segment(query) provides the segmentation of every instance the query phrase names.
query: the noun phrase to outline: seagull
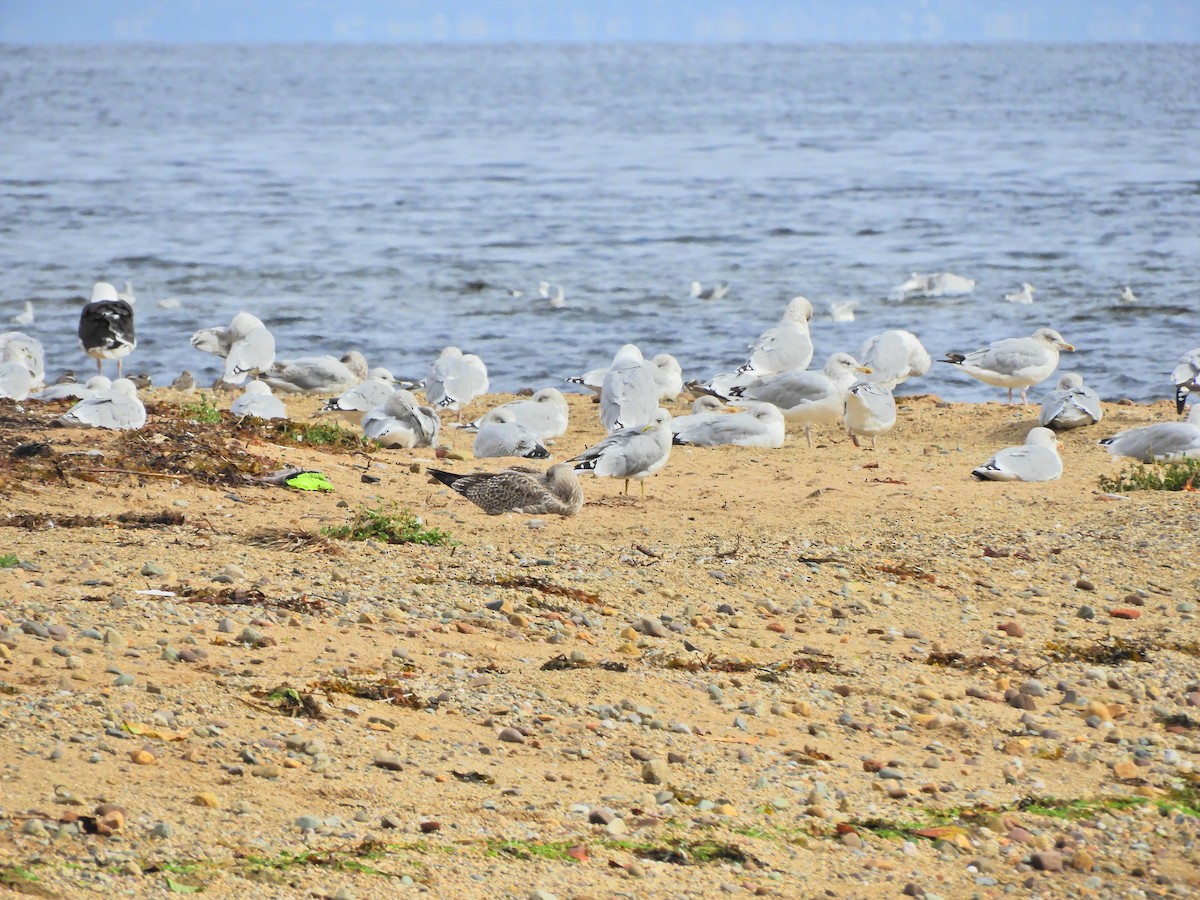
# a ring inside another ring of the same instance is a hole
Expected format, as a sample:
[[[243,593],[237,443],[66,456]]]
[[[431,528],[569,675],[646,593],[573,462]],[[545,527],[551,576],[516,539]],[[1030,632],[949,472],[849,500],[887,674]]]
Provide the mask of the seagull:
[[[1057,438],[1053,431],[1044,427],[1035,427],[1029,431],[1024,445],[1005,448],[999,451],[989,460],[972,471],[972,475],[979,480],[1039,482],[1054,480],[1060,477],[1063,471],[1062,463],[1057,451]]]
[[[551,297],[547,298],[549,302],[549,306],[554,309],[560,309],[566,307],[566,300],[563,285],[557,285],[555,294]]]
[[[770,403],[779,408],[787,421],[803,425],[809,448],[813,447],[811,431],[813,425],[836,423],[843,415],[846,391],[856,382],[858,373],[870,374],[871,370],[863,366],[849,354],[835,353],[830,356],[820,372],[798,369],[767,375],[750,383],[732,388],[729,394],[740,399]]]
[[[91,427],[118,430],[132,430],[141,428],[146,422],[146,410],[137,395],[137,387],[128,379],[120,378],[111,382],[111,388],[98,391],[90,397],[79,402],[59,418],[63,424],[75,427]]]
[[[230,411],[239,418],[252,417],[267,420],[289,418],[286,408],[281,400],[273,394],[270,385],[263,381],[251,380],[240,395],[231,403]]]
[[[1039,425],[1057,430],[1066,430],[1094,424],[1100,421],[1103,415],[1100,398],[1095,391],[1084,385],[1084,379],[1078,373],[1063,373],[1060,378],[1057,389],[1048,394],[1043,402],[1039,416]]]
[[[506,410],[514,416],[515,421],[531,431],[539,440],[544,442],[561,436],[567,431],[569,420],[569,408],[561,392],[554,388],[543,388],[529,397],[511,401],[490,411]],[[486,416],[472,422],[454,426],[468,430],[477,430],[484,423]]]
[[[0,353],[0,397],[21,401],[27,399],[33,386],[33,374],[31,370],[33,363],[28,346],[20,342],[12,342],[5,345]]]
[[[518,422],[515,414],[510,410],[502,406],[488,412],[481,420],[474,441],[472,451],[475,457],[479,458],[516,456],[532,459],[543,459],[549,457],[549,452],[534,433]]]
[[[672,446],[671,417],[668,411],[659,407],[649,423],[618,430],[570,460],[576,471],[587,471],[598,477],[622,478],[625,482],[624,493],[628,493],[629,479],[641,480],[643,498],[645,494],[644,479],[661,469],[668,460]]]
[[[512,512],[537,515],[554,514],[566,517],[577,514],[583,505],[583,491],[570,463],[559,463],[549,467],[544,474],[525,467],[512,467],[497,473],[479,472],[463,475],[436,469],[428,470],[431,476],[467,498],[490,515]]]
[[[364,380],[369,372],[365,358],[357,351],[349,351],[339,359],[328,355],[316,357],[303,357],[287,361],[277,361],[260,377],[275,390],[285,393],[324,394],[339,394]]]
[[[117,292],[117,298],[131,305],[135,305],[136,299],[132,283],[128,280],[124,282],[124,286],[122,290]]]
[[[321,411],[349,414],[342,417],[360,424],[365,413],[384,404],[396,388],[396,379],[388,369],[377,367],[370,370],[366,379],[359,384],[353,386],[339,396],[326,402]]]
[[[854,300],[844,300],[842,301],[833,301],[829,303],[830,309],[831,317],[834,322],[851,322],[855,320],[855,311],[860,304]]]
[[[764,375],[798,369],[807,369],[814,353],[808,325],[813,315],[813,308],[809,300],[802,296],[796,296],[789,302],[779,323],[763,333],[752,346],[749,361],[737,370],[737,374]]]
[[[693,281],[691,285],[690,297],[703,300],[719,300],[724,298],[727,294],[730,288],[727,282],[719,281],[709,288],[703,287],[702,283],[698,281]]]
[[[1022,404],[1028,404],[1027,393],[1028,387],[1041,382],[1050,376],[1058,365],[1060,350],[1075,351],[1055,329],[1039,328],[1031,337],[1003,339],[967,354],[947,353],[942,361],[958,365],[971,376],[987,384],[1008,388],[1010,405],[1013,397],[1013,389],[1020,387]]]
[[[254,377],[270,369],[275,359],[275,339],[261,320],[244,310],[234,316],[229,327],[230,346],[225,358],[224,381],[233,384],[243,384],[248,376]]]
[[[975,280],[951,273],[939,273],[925,274],[913,272],[908,280],[895,288],[889,294],[889,299],[902,300],[921,298],[952,297],[967,295],[972,292],[976,284]]]
[[[1185,408],[1188,394],[1200,390],[1200,346],[1186,353],[1180,357],[1173,372],[1172,380],[1175,386],[1175,399],[1178,414],[1182,414]]]
[[[1177,461],[1184,458],[1200,458],[1200,404],[1193,405],[1186,422],[1166,422],[1127,430],[1100,441],[1112,455],[1129,457],[1148,463],[1156,461]]]
[[[1130,286],[1126,285],[1122,287],[1119,297],[1121,304],[1129,305],[1136,304],[1139,299],[1133,291]]]
[[[720,412],[697,413],[687,416],[678,417],[672,420],[673,443],[680,445],[707,446],[717,446],[728,445],[777,449],[783,445],[785,438],[785,422],[782,412],[775,406],[765,403],[749,403],[744,411],[728,413]],[[715,402],[715,398],[701,398],[696,401],[707,400]]]
[[[667,353],[661,353],[653,357],[649,362],[654,369],[653,374],[658,390],[658,401],[674,401],[683,390],[683,384],[682,369],[675,357]]]
[[[29,325],[33,323],[35,319],[33,305],[31,301],[25,300],[22,312],[12,317],[11,322],[18,325]]]
[[[135,375],[128,376],[128,379],[140,390],[145,390],[151,387],[152,381],[152,376],[146,372],[142,372]]]
[[[193,374],[188,370],[183,370],[181,373],[170,385],[171,389],[183,393],[191,393],[195,390],[196,384]]]
[[[876,441],[878,436],[891,430],[896,421],[896,405],[891,392],[886,386],[874,382],[860,381],[852,385],[845,394],[843,417],[849,434],[855,446],[860,446],[858,439],[859,435],[871,437],[871,450],[876,449]]]
[[[419,405],[415,397],[406,389],[396,389],[381,406],[367,412],[362,421],[363,435],[388,448],[407,448],[430,447],[435,445],[440,431],[440,422],[436,409],[427,405]]]
[[[430,366],[425,379],[425,396],[427,403],[436,408],[457,411],[460,422],[462,408],[478,397],[488,393],[489,383],[486,367],[479,356],[472,354],[464,354],[457,346],[447,346]]]
[[[45,402],[68,399],[77,400],[83,400],[95,396],[98,392],[110,390],[113,382],[106,376],[99,375],[91,377],[86,383],[81,384],[74,381],[57,383],[30,395],[29,399]]]
[[[1033,303],[1033,296],[1036,290],[1034,286],[1027,282],[1023,282],[1019,291],[1004,295],[1004,300],[1016,304],[1029,305]]]
[[[86,354],[96,359],[98,374],[102,374],[103,359],[117,359],[118,381],[122,372],[122,359],[136,347],[133,309],[130,302],[119,297],[115,288],[109,283],[99,282],[94,285],[91,300],[82,309],[78,329],[80,344]]]
[[[607,433],[612,433],[627,427],[643,425],[651,420],[658,406],[659,387],[655,376],[656,368],[644,359],[639,348],[633,344],[626,344],[619,349],[602,383],[600,394],[600,419]]]
[[[156,304],[156,306],[161,309],[168,310],[175,310],[181,308],[182,304],[179,298],[174,296],[159,299]]]
[[[867,339],[860,349],[857,357],[871,372],[869,380],[893,389],[908,378],[925,375],[932,365],[931,358],[919,339],[911,332],[903,330],[889,330]]]

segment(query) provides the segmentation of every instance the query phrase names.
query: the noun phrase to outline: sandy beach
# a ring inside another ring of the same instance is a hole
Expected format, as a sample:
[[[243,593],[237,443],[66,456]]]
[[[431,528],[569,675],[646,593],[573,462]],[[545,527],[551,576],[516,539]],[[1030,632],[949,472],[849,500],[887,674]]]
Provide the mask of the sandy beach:
[[[1044,484],[977,483],[969,471],[1036,425],[1036,406],[943,404],[934,396],[901,398],[898,424],[871,452],[832,428],[818,429],[813,450],[793,433],[782,450],[676,447],[665,469],[624,495],[621,482],[584,477],[585,505],[575,518],[488,515],[427,477],[427,467],[499,470],[504,460],[468,460],[471,435],[442,428],[449,454],[318,445],[265,427],[192,421],[200,399],[152,389],[146,429],[128,435],[49,427],[61,409],[0,401],[0,703],[0,885],[34,896],[332,897],[564,898],[765,896],[806,897],[1190,896],[1199,888],[1200,647],[1197,494],[1189,492],[1106,493],[1098,481],[1130,467],[1095,442],[1126,427],[1176,419],[1172,404],[1106,405],[1103,423],[1061,435],[1062,479]],[[340,540],[322,534],[365,508],[409,511],[450,538],[444,546]],[[551,451],[563,460],[602,436],[590,399],[570,396],[572,428]],[[303,492],[252,478],[289,465],[323,472],[334,492]],[[312,422],[318,401],[289,401],[294,421]],[[510,396],[490,395],[466,410],[474,416]]]

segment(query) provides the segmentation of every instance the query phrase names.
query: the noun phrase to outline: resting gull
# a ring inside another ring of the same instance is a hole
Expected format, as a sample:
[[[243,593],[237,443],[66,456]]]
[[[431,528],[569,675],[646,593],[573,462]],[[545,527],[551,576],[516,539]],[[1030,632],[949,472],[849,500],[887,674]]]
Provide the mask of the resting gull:
[[[872,382],[858,381],[847,390],[844,401],[843,418],[854,445],[859,446],[859,436],[870,437],[872,450],[876,449],[876,441],[878,436],[891,430],[896,421],[897,414],[895,401],[891,392],[886,386]]]
[[[146,422],[146,410],[137,395],[137,388],[129,379],[121,378],[113,381],[110,388],[98,391],[92,396],[79,402],[59,419],[64,424],[77,427],[92,427],[119,430],[129,430],[141,428]]]
[[[351,387],[339,396],[328,400],[321,411],[340,413],[346,419],[360,424],[365,413],[384,404],[396,388],[396,379],[389,370],[381,367],[372,368],[364,381]]]
[[[190,394],[195,390],[196,384],[195,379],[191,371],[185,369],[172,382],[170,386],[172,390]]]
[[[0,334],[0,358],[13,347],[19,346],[24,349],[23,356],[32,376],[31,388],[35,389],[43,386],[45,382],[44,348],[39,340],[29,335],[19,331],[11,331]]]
[[[806,369],[812,360],[813,350],[808,324],[813,315],[813,308],[809,300],[802,296],[795,296],[788,304],[780,321],[762,334],[752,346],[749,361],[738,369],[738,374],[764,375],[796,369]]]
[[[671,417],[668,411],[659,407],[648,424],[626,428],[615,432],[571,459],[576,471],[587,471],[598,477],[622,478],[625,482],[624,492],[628,494],[628,485],[630,478],[642,481],[642,495],[646,495],[644,479],[661,469],[667,462],[672,447]]]
[[[69,399],[76,400],[83,400],[92,397],[98,392],[110,390],[113,382],[106,376],[99,375],[91,377],[86,383],[81,384],[74,381],[57,383],[30,395],[30,399],[44,402]]]
[[[265,420],[280,419],[288,419],[288,413],[282,401],[272,393],[271,387],[264,381],[253,380],[248,383],[240,396],[231,403],[230,411],[237,417],[254,417]]]
[[[544,474],[525,467],[513,467],[497,473],[480,472],[462,475],[436,469],[428,470],[431,476],[464,496],[490,515],[512,512],[537,515],[554,514],[566,517],[578,513],[583,503],[583,491],[570,463],[559,463],[549,467]]]
[[[118,380],[121,376],[123,359],[136,347],[133,307],[130,302],[119,298],[116,290],[110,283],[98,282],[93,286],[92,299],[82,308],[78,328],[78,335],[82,349],[97,361],[97,373],[102,374],[103,359],[116,359]]]
[[[1085,386],[1083,377],[1075,372],[1065,373],[1060,377],[1057,389],[1053,391],[1044,399],[1039,416],[1039,425],[1057,430],[1066,430],[1094,424],[1100,421],[1103,415],[1100,398],[1094,390]]]
[[[1200,346],[1186,353],[1180,357],[1173,372],[1172,380],[1175,386],[1175,399],[1178,414],[1182,414],[1185,408],[1187,395],[1192,392],[1200,391]]]
[[[1029,431],[1024,445],[1004,448],[998,452],[987,462],[973,470],[971,475],[981,480],[1039,482],[1054,480],[1060,477],[1063,470],[1062,463],[1057,451],[1057,438],[1053,431],[1044,427],[1035,427]]]
[[[1146,463],[1157,461],[1177,461],[1183,458],[1200,458],[1200,405],[1193,405],[1186,422],[1166,422],[1127,430],[1100,442],[1113,455],[1131,457]]]
[[[27,341],[17,340],[9,340],[0,347],[0,397],[20,401],[26,399],[35,385],[34,370],[37,364],[34,348]]]
[[[870,374],[869,368],[862,366],[848,353],[836,353],[831,355],[821,371],[793,370],[765,376],[747,385],[735,387],[730,390],[730,395],[742,399],[769,403],[778,407],[788,422],[803,425],[809,448],[813,446],[811,434],[812,425],[836,423],[842,417],[846,392],[857,380],[859,373]]]
[[[496,408],[491,411],[506,410],[514,416],[514,421],[522,425],[544,442],[559,437],[567,431],[569,420],[569,407],[561,392],[554,388],[543,388],[529,397],[511,401]],[[454,426],[470,430],[477,430],[484,421],[484,416],[470,423]]]
[[[364,380],[368,373],[366,359],[357,351],[349,351],[339,359],[330,356],[304,357],[288,361],[277,361],[261,377],[277,391],[284,393],[325,394],[339,394]]]
[[[782,412],[775,406],[765,403],[748,403],[744,411],[728,413],[718,412],[698,413],[673,419],[671,425],[675,444],[701,446],[716,446],[729,445],[775,449],[783,446],[785,438],[785,422]],[[701,398],[711,400],[715,398]]]
[[[381,406],[367,412],[362,421],[363,435],[389,448],[413,448],[435,446],[440,430],[440,422],[436,409],[427,405],[419,405],[415,397],[406,389],[396,389]]]
[[[549,458],[549,453],[536,434],[518,422],[516,416],[511,410],[502,406],[488,412],[480,421],[471,452],[478,458],[505,457],[521,457],[533,459]]]
[[[1027,391],[1029,387],[1048,378],[1059,364],[1059,350],[1072,351],[1076,349],[1052,328],[1040,328],[1029,337],[1003,339],[967,354],[948,353],[943,361],[958,365],[971,376],[987,384],[1008,388],[1010,405],[1012,401],[1014,388],[1021,388],[1021,403],[1028,404]]]
[[[436,408],[456,411],[460,420],[462,408],[478,397],[487,393],[489,386],[487,370],[481,358],[473,354],[464,354],[457,346],[447,346],[430,366],[425,379],[425,397],[428,404]]]
[[[915,334],[904,330],[889,330],[868,338],[861,347],[857,357],[872,373],[866,379],[893,389],[908,378],[926,375],[932,364],[930,356]]]
[[[600,420],[606,431],[610,433],[629,427],[643,425],[651,420],[658,406],[659,387],[655,377],[656,368],[644,359],[640,350],[636,345],[626,344],[619,349],[608,372],[604,377],[600,394]]]

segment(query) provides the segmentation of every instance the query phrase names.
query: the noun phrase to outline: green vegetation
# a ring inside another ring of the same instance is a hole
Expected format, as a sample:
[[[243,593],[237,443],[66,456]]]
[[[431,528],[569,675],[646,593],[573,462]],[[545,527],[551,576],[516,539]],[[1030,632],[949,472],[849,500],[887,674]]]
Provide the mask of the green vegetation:
[[[0,568],[14,568],[20,564],[20,560],[16,555],[10,554],[0,555]]]
[[[336,526],[328,526],[322,529],[322,533],[335,539],[362,541],[372,539],[391,544],[413,543],[440,546],[450,543],[450,535],[436,528],[426,528],[418,517],[407,510],[387,510],[381,505],[375,508],[362,507],[348,524]]]
[[[568,841],[549,842],[508,840],[492,840],[486,844],[486,855],[493,857],[508,856],[524,860],[536,859],[562,861],[575,859],[568,853],[577,843]]]
[[[344,427],[334,420],[303,423],[290,421],[271,423],[271,429],[265,436],[277,441],[300,443],[336,450],[354,450],[367,451],[375,448],[375,443]]]
[[[198,401],[183,406],[182,411],[186,417],[192,421],[204,424],[215,424],[221,421],[221,410],[211,402],[206,394],[200,393]]]
[[[1100,489],[1109,492],[1125,492],[1141,490],[1194,491],[1193,483],[1200,475],[1200,459],[1188,458],[1178,462],[1142,464],[1123,470],[1115,476],[1100,476],[1099,483]]]

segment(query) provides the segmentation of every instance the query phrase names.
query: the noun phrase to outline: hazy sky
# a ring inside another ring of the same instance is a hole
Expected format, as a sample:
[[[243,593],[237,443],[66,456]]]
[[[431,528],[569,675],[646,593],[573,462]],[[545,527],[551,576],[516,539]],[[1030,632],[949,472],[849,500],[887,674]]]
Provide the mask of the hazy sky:
[[[794,42],[1031,40],[1036,41],[1200,41],[1200,0],[433,0],[0,0],[0,41],[20,43],[142,41],[178,42],[275,41],[397,42],[564,41],[645,40],[683,42],[769,41]]]

